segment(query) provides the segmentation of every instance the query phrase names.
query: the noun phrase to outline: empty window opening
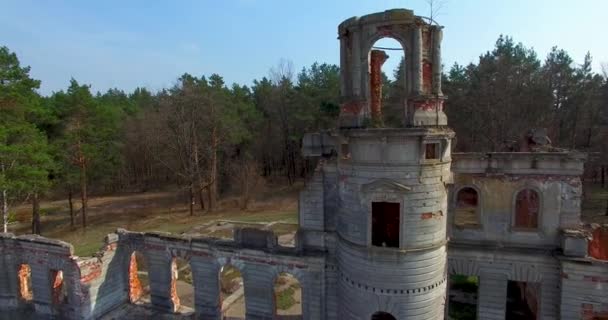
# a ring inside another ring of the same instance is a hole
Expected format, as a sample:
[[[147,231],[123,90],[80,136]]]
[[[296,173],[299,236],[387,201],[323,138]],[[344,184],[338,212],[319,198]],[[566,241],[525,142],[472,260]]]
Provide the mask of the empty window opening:
[[[385,124],[391,126],[402,126],[405,113],[405,109],[406,87],[404,55],[405,51],[398,40],[388,37],[380,39],[374,43],[369,53],[368,61],[369,65],[370,109],[372,115],[372,119],[376,125],[380,125]]]
[[[539,300],[540,284],[536,283],[513,281],[508,281],[507,298],[506,319],[537,320]]]
[[[19,290],[20,294],[20,299],[25,302],[31,302],[33,299],[31,268],[28,264],[21,264],[18,271]]]
[[[439,143],[428,143],[426,144],[425,145],[425,159],[429,160],[438,159],[439,159]]]
[[[195,288],[193,281],[192,271],[189,262],[181,258],[174,258],[171,265],[171,274],[172,278],[171,287],[171,297],[174,307],[174,312],[189,314],[194,313],[194,297]]]
[[[341,157],[346,160],[351,158],[350,150],[349,145],[350,144],[345,143],[343,144],[341,144]]]
[[[54,305],[59,305],[64,304],[68,302],[67,288],[65,284],[63,271],[59,270],[50,270],[51,275],[52,295],[52,300]]]
[[[400,203],[378,202],[372,202],[372,246],[399,248],[400,228]]]
[[[456,205],[454,223],[457,227],[479,227],[479,217],[478,213],[479,207],[479,196],[477,191],[473,188],[469,187],[466,187],[459,190],[456,197]]]
[[[225,265],[220,271],[219,279],[220,293],[220,305],[223,318],[238,319],[245,319],[246,309],[244,290],[244,284],[242,275],[239,269],[231,265]]]
[[[382,312],[377,312],[372,315],[371,320],[396,320],[396,318],[392,315],[390,313]]]
[[[140,252],[135,251],[131,254],[129,262],[129,296],[131,303],[150,303],[150,293],[148,273],[145,258]]]
[[[478,290],[479,290],[479,278],[475,276],[457,275],[451,275],[449,281],[448,304],[448,310],[449,318],[455,320],[473,320],[477,319]]]
[[[516,197],[515,210],[515,216],[514,227],[518,228],[531,229],[536,229],[538,226],[538,219],[540,208],[540,199],[539,194],[535,191],[530,189],[526,189],[519,192]]]
[[[282,316],[289,316],[289,319],[301,319],[302,315],[302,290],[299,281],[292,275],[288,273],[281,273],[276,279],[274,286],[275,310],[275,315]]]

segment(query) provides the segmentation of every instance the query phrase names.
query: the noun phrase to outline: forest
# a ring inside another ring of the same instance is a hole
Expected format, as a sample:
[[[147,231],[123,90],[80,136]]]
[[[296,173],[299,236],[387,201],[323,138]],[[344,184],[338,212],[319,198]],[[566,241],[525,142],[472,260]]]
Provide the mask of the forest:
[[[249,86],[227,83],[217,74],[201,76],[186,74],[179,77],[173,87],[153,92],[143,87],[127,92],[118,88],[93,93],[90,86],[71,79],[66,89],[46,96],[39,94],[40,81],[30,77],[30,68],[21,64],[16,54],[6,47],[0,47],[0,204],[5,232],[14,215],[13,207],[26,203],[32,206],[32,233],[41,233],[40,201],[50,198],[68,198],[70,206],[70,223],[73,228],[87,228],[87,200],[93,195],[150,191],[170,186],[182,194],[191,215],[215,211],[220,198],[227,194],[238,195],[240,208],[245,209],[260,185],[271,182],[290,185],[309,176],[316,162],[301,156],[301,139],[304,133],[335,128],[340,108],[339,66],[325,63],[315,63],[296,72],[290,63],[283,61]],[[576,61],[564,50],[555,47],[542,59],[534,50],[506,36],[500,36],[491,50],[480,55],[477,62],[465,65],[444,66],[443,91],[448,97],[446,108],[450,126],[458,133],[454,151],[504,151],[509,142],[518,140],[530,128],[546,128],[554,146],[592,153],[606,160],[608,132],[608,69],[598,73],[592,69],[592,56],[588,53],[582,61]],[[403,78],[403,61],[390,78],[384,75],[383,99],[388,123],[403,103],[404,92],[398,84]]]

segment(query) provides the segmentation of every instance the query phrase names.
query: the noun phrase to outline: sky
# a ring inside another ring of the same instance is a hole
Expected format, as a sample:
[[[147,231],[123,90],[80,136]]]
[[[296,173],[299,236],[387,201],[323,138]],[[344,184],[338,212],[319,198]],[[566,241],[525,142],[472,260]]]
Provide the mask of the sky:
[[[172,86],[178,77],[186,72],[198,76],[219,73],[227,82],[250,85],[253,80],[269,75],[269,70],[283,59],[292,62],[296,72],[315,62],[339,64],[338,24],[345,19],[393,8],[410,8],[418,15],[429,15],[427,0],[165,0],[106,0],[102,1],[58,0],[0,0],[0,46],[6,46],[17,54],[22,64],[31,66],[31,76],[42,81],[40,92],[45,95],[68,88],[70,77],[91,86],[95,92],[115,88],[130,91],[137,87],[145,87],[154,91]],[[447,68],[455,63],[466,64],[477,61],[480,54],[492,49],[500,34],[512,36],[515,41],[534,48],[542,60],[554,45],[564,49],[580,64],[588,50],[594,58],[594,71],[601,72],[600,63],[608,63],[608,42],[604,33],[608,28],[608,0],[510,0],[506,1],[476,0],[447,0],[436,19],[444,27],[443,63]],[[390,58],[383,70],[391,70],[399,60]]]

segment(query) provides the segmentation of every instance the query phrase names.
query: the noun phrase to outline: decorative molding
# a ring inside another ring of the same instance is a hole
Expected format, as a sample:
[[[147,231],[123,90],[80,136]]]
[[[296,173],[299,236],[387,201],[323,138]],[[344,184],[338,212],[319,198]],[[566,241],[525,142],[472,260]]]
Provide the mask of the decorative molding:
[[[412,190],[412,188],[404,185],[395,181],[390,179],[383,178],[374,181],[370,183],[365,184],[360,187],[363,192],[371,192],[375,191],[379,189],[388,189],[399,193],[403,193],[408,192]]]

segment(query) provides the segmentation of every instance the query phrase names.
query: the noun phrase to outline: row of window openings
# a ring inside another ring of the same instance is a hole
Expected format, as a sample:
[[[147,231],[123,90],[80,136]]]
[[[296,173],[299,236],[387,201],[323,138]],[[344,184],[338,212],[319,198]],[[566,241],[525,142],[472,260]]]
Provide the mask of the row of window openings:
[[[529,189],[525,189],[518,192],[516,196],[515,201],[513,220],[513,227],[520,229],[538,229],[540,209],[540,196],[535,190]],[[479,212],[480,208],[479,194],[473,187],[466,187],[459,190],[456,196],[455,213],[454,224],[459,227],[470,227],[474,228],[480,226],[480,216]]]
[[[244,283],[242,275],[238,268],[229,264],[221,268],[218,275],[219,299],[220,310],[223,316],[244,319],[246,310],[246,300],[244,294]],[[171,285],[170,296],[176,313],[189,314],[193,312],[195,307],[192,298],[195,294],[196,288],[190,266],[187,260],[179,258],[173,258],[171,265]],[[274,286],[275,316],[282,316],[291,315],[302,316],[302,291],[300,283],[294,276],[288,273],[280,273],[275,280]],[[151,302],[148,270],[145,257],[141,253],[136,251],[131,256],[129,268],[129,297],[131,302],[139,304]],[[222,303],[230,297],[233,303]]]
[[[436,160],[440,159],[439,154],[440,156],[440,144],[438,143],[426,143],[424,144],[425,158],[427,160]],[[347,160],[351,158],[351,156],[350,149],[348,144],[342,144],[341,147],[341,151],[340,149],[342,159]]]
[[[475,276],[457,275],[451,275],[448,285],[448,314],[451,319],[478,319],[479,277]],[[539,318],[540,292],[540,283],[513,281],[509,280],[507,284],[507,298],[505,302],[505,319],[535,320]]]
[[[62,270],[50,270],[50,281],[49,285],[52,291],[52,305],[58,306],[67,303],[68,301],[67,289],[64,283],[64,276]],[[32,287],[32,272],[31,267],[27,264],[20,264],[18,271],[19,297],[22,302],[29,303],[33,301],[34,297],[34,293]]]

